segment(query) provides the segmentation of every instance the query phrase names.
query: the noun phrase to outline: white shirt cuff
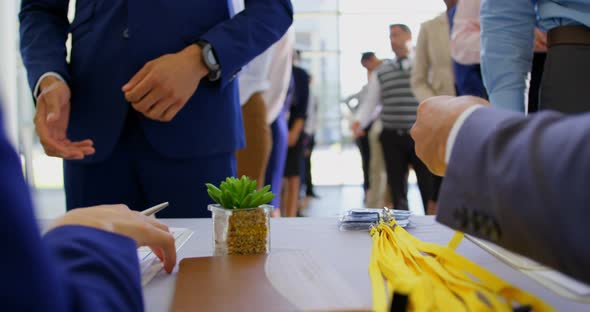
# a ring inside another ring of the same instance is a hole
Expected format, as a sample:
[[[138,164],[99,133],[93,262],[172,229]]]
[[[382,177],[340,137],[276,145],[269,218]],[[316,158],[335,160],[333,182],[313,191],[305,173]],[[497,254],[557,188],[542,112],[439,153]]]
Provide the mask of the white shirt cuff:
[[[47,77],[51,76],[55,77],[64,82],[65,82],[65,80],[62,76],[55,72],[47,72],[40,77],[37,82],[34,89],[33,94],[36,100],[40,94],[39,95],[40,84],[43,79]]]
[[[484,106],[482,105],[475,105],[465,110],[457,119],[453,125],[449,134],[447,141],[446,149],[445,154],[445,163],[448,164],[450,160],[455,141],[458,134],[466,119],[476,110]]]

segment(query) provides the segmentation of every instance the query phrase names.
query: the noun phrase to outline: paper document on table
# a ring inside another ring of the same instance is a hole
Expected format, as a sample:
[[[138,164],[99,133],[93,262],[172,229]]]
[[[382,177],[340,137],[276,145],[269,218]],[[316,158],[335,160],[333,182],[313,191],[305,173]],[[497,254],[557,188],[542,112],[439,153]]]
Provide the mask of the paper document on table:
[[[519,269],[534,270],[544,270],[548,269],[548,268],[530,259],[525,257],[509,251],[503,248],[491,243],[474,237],[469,235],[466,235],[467,238],[483,249],[505,262],[511,266]]]
[[[574,300],[585,302],[590,302],[590,286],[567,276],[559,272],[520,255],[516,254],[496,245],[471,236],[465,236],[470,240],[480,247],[498,258],[514,268],[520,271],[549,289],[561,296]]]
[[[525,274],[556,293],[566,298],[582,302],[590,303],[590,286],[554,270],[547,269],[545,270],[520,270]]]
[[[163,265],[156,255],[153,253],[149,247],[139,247],[138,250],[138,255],[139,261],[142,280],[142,286],[146,286],[155,276],[163,267]],[[189,229],[183,228],[170,228],[170,230],[174,236],[176,250],[179,251],[181,247],[185,244],[192,235],[193,231]]]

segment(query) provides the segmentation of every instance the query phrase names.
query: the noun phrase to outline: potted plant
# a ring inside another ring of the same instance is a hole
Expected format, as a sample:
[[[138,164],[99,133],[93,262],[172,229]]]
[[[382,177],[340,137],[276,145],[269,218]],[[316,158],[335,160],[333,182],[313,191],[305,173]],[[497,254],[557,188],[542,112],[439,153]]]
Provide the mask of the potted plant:
[[[217,187],[211,184],[206,184],[208,194],[217,204],[209,205],[208,209],[212,212],[213,226],[214,255],[240,255],[265,254],[270,251],[270,213],[274,207],[267,205],[274,197],[268,185],[257,191],[257,182],[245,176],[240,179],[232,177],[228,178]]]

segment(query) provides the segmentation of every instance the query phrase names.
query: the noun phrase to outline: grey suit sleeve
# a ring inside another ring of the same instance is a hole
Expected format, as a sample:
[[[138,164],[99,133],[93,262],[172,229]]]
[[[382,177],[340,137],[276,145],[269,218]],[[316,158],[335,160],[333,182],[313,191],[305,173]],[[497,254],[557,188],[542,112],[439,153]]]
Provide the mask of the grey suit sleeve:
[[[590,257],[590,244],[586,241],[590,235],[590,209],[587,205],[590,201],[590,114],[568,117],[554,112],[544,112],[528,118],[516,113],[490,108],[483,108],[475,111],[465,122],[457,136],[440,196],[438,221],[460,231],[488,240],[559,270],[582,281],[590,283],[590,266],[586,263]]]

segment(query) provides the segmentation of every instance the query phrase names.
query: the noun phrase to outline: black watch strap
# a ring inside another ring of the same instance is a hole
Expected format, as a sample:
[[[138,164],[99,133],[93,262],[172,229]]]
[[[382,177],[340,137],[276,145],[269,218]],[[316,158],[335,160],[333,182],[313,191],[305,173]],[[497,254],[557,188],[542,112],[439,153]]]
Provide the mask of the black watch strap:
[[[201,40],[196,43],[202,48],[202,55],[203,61],[209,70],[208,79],[211,81],[218,81],[221,77],[221,69],[214,51],[211,45],[206,41]]]

